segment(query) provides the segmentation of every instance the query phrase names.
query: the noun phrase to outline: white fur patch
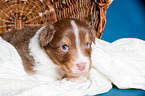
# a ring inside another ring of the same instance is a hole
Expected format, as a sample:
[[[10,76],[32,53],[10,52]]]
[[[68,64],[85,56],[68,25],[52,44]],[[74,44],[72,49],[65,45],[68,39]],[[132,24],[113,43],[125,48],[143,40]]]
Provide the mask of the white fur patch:
[[[73,28],[74,32],[76,39],[75,37],[76,41],[75,39],[76,43],[77,53],[76,53],[78,56],[78,58],[76,58],[75,63],[76,65],[80,63],[86,63],[86,69],[82,71],[87,71],[89,68],[90,62],[89,58],[84,55],[81,49],[80,45],[81,41],[80,43],[79,32],[79,30],[74,20],[71,20],[71,24]],[[76,73],[77,72],[79,72],[78,68],[76,67],[78,66],[73,66],[75,67],[71,70]]]
[[[35,60],[35,64],[33,69],[37,72],[36,73],[34,76],[37,78],[35,79],[48,80],[48,81],[60,79],[62,78],[61,74],[59,75],[58,73],[60,72],[57,72],[61,70],[60,67],[55,64],[54,63],[49,57],[44,50],[44,48],[43,50],[40,46],[40,42],[38,38],[39,37],[39,33],[43,31],[42,30],[46,27],[45,26],[41,27],[31,39],[29,45],[29,50],[31,57],[32,55]]]

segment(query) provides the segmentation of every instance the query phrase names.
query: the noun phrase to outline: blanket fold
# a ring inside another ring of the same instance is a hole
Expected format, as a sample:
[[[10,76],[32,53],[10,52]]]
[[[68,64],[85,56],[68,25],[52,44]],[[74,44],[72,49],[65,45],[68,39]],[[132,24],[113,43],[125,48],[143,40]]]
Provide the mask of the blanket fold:
[[[110,44],[107,42],[100,40],[96,40],[97,44],[94,50],[96,50],[97,51],[93,52],[93,59],[91,60],[94,60],[93,62],[97,69],[106,75],[117,87],[122,89],[131,88],[136,88],[145,90],[145,41],[133,38],[127,38],[119,40],[118,40]],[[97,59],[95,60],[95,58],[99,58]],[[99,54],[101,55],[98,55]]]
[[[93,95],[108,92],[112,87],[111,83],[114,83],[117,87],[122,89],[131,88],[135,88],[145,90],[145,41],[139,39],[131,38],[127,38],[118,40],[112,43],[109,43],[105,41],[98,39],[96,39],[96,44],[92,44],[92,53],[91,57],[92,61],[92,68],[90,71],[89,81],[88,79],[87,82],[80,84],[68,81],[65,78],[61,80],[55,81],[43,81],[38,78],[33,77],[32,75],[28,75],[24,70],[22,65],[22,61],[18,53],[14,47],[12,45],[5,41],[0,37],[0,96],[54,96],[78,96]]]

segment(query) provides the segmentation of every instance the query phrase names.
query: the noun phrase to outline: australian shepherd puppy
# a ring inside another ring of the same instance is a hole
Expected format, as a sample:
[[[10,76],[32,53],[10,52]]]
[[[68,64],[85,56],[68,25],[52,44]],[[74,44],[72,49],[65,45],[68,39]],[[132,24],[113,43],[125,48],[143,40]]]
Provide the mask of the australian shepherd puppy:
[[[13,45],[17,50],[22,59],[24,68],[26,72],[37,76],[44,76],[49,77],[53,80],[56,80],[61,79],[65,76],[69,81],[77,82],[81,82],[85,80],[86,76],[86,74],[88,74],[91,67],[91,45],[95,38],[96,34],[96,32],[89,26],[83,22],[79,21],[80,20],[69,18],[65,18],[67,19],[60,20],[54,23],[39,27],[31,27],[23,29],[17,30],[13,30],[9,32],[2,34],[1,33],[2,38]]]

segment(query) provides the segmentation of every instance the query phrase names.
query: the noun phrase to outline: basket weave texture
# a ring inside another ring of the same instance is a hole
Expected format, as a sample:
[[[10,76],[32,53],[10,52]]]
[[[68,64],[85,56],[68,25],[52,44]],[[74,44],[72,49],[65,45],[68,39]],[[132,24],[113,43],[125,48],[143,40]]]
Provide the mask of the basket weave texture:
[[[109,6],[113,0],[0,0],[0,33],[3,33],[12,30],[13,28],[17,29],[21,29],[30,26],[41,26],[50,23],[52,23],[58,20],[69,17],[70,18],[76,18],[80,20],[88,23],[92,26],[94,27],[97,32],[96,36],[97,38],[101,38],[106,22],[106,10]]]

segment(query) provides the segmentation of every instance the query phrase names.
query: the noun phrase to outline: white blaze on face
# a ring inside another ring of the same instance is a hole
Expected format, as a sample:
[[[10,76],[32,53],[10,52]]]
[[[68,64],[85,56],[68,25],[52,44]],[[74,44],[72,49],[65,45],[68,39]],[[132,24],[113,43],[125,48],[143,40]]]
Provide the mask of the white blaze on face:
[[[80,42],[81,44],[79,36],[79,30],[74,20],[71,20],[71,24],[73,28],[75,36],[76,45],[77,53],[76,52],[77,56],[74,63],[75,63],[75,65],[72,69],[73,73],[78,73],[82,71],[78,70],[77,64],[84,63],[85,63],[86,67],[82,72],[85,72],[89,70],[90,62],[89,57],[85,56],[81,49]]]

